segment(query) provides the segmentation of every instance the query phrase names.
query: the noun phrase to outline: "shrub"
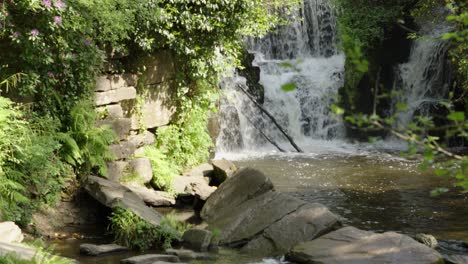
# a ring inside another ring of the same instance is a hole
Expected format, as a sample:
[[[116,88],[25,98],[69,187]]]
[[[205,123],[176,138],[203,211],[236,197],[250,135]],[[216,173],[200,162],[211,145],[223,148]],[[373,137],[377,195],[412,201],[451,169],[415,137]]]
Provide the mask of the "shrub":
[[[127,210],[120,208],[116,208],[110,218],[109,231],[114,237],[116,243],[143,251],[145,251],[151,248],[158,246],[165,248],[170,248],[172,240],[177,239],[181,237],[181,233],[171,227],[170,222],[163,219],[161,222],[160,226],[155,226],[145,221],[135,214]]]

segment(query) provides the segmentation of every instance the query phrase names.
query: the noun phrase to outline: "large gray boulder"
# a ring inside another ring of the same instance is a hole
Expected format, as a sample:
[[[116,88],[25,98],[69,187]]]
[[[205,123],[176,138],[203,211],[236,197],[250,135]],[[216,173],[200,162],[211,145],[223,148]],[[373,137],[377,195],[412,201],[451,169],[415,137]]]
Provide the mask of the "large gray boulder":
[[[90,195],[106,207],[113,208],[120,207],[129,210],[148,222],[157,226],[161,223],[162,216],[151,208],[147,206],[141,198],[127,187],[119,183],[93,176],[88,176],[86,181],[85,188]]]
[[[207,251],[210,244],[212,238],[212,234],[211,231],[199,229],[191,229],[186,231],[185,231],[182,237],[183,242],[185,246],[191,249],[202,252]]]
[[[260,172],[252,169],[243,169],[223,183],[218,189],[207,201],[202,210],[201,216],[206,220],[211,228],[220,230],[219,243],[223,245],[234,246],[243,246],[242,251],[264,256],[285,253],[298,243],[315,238],[334,229],[339,223],[338,218],[323,205],[316,203],[312,204],[286,194],[275,192],[271,181]]]
[[[376,264],[380,263],[395,264],[405,263],[420,264],[430,264],[443,263],[442,256],[436,251],[416,241],[408,236],[392,232],[388,232],[381,234],[362,230],[352,227],[346,227],[325,235],[317,239],[296,245],[288,254],[287,258],[292,261],[299,263],[346,264]]]
[[[138,158],[134,159],[129,162],[129,167],[130,165],[132,173],[136,179],[132,180],[137,183],[145,184],[151,181],[153,177],[153,171],[151,163],[151,161],[147,158],[141,157],[143,158]]]
[[[212,180],[212,184],[218,186],[228,178],[232,176],[237,170],[237,168],[235,164],[230,161],[223,159],[221,160],[213,160],[212,163],[214,171],[213,172]]]
[[[1,223],[0,224],[0,242],[11,243],[19,243],[23,241],[24,237],[20,228],[13,222],[3,222]]]
[[[219,187],[208,199],[201,212],[201,217],[208,222],[213,222],[227,214],[231,211],[231,209],[236,207],[250,199],[261,195],[274,189],[271,180],[259,171],[250,168],[246,168],[239,171],[232,177],[219,186]]]

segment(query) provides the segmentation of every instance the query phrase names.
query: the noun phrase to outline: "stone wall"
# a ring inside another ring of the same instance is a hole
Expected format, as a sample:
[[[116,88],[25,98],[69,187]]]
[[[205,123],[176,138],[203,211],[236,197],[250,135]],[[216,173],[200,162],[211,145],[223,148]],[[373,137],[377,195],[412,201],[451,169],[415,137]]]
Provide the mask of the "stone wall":
[[[141,75],[131,74],[113,74],[99,76],[96,83],[95,94],[95,103],[97,111],[100,115],[99,125],[110,125],[118,136],[119,142],[110,146],[111,151],[115,154],[116,160],[108,163],[108,178],[118,182],[123,177],[131,174],[140,183],[148,183],[152,177],[152,171],[150,161],[146,158],[137,157],[142,154],[142,148],[155,142],[158,129],[169,124],[176,108],[171,104],[171,93],[173,89],[175,70],[173,61],[168,53],[162,52],[139,61],[140,67],[146,69]]]

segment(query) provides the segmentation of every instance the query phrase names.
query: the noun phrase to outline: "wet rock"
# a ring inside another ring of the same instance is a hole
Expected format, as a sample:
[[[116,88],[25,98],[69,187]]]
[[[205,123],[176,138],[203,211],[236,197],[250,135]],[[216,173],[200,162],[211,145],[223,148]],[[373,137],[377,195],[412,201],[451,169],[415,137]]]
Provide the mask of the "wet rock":
[[[151,163],[149,159],[147,158],[136,158],[138,159],[130,160],[129,164],[133,173],[136,177],[135,182],[137,182],[143,184],[150,182],[153,177],[153,171]]]
[[[175,205],[176,202],[174,198],[169,194],[165,192],[152,190],[143,186],[129,185],[124,185],[127,187],[140,197],[145,203],[151,206],[157,207],[162,206],[170,206]]]
[[[210,186],[208,184],[204,179],[199,177],[180,176],[174,178],[172,182],[172,187],[177,194],[182,195],[194,196],[204,201],[208,199],[208,198],[215,190]]]
[[[214,169],[212,179],[212,184],[216,186],[220,185],[223,182],[228,178],[232,176],[237,170],[237,168],[233,162],[226,160],[222,159],[224,160],[213,160],[212,163]]]
[[[264,230],[262,235],[255,238],[242,248],[242,251],[262,255],[283,254],[289,251],[295,245],[302,242],[314,239],[335,229],[339,224],[338,218],[324,206],[318,203],[305,204],[293,212],[287,215],[280,220],[274,223]]]
[[[168,254],[177,256],[180,260],[184,261],[199,260],[212,260],[215,259],[211,256],[205,253],[194,252],[194,251],[186,249],[169,249],[165,251]]]
[[[80,254],[84,255],[95,256],[120,252],[130,250],[126,247],[120,246],[121,245],[111,244],[98,245],[92,244],[81,244],[80,247]]]
[[[433,236],[432,235],[424,234],[420,233],[420,234],[415,235],[414,239],[419,242],[431,248],[436,248],[438,245],[437,239]]]
[[[19,243],[23,241],[24,237],[20,228],[13,222],[3,222],[1,223],[0,224],[0,242],[11,243]]]
[[[213,222],[231,212],[232,209],[251,199],[270,191],[274,188],[269,178],[259,171],[250,168],[246,168],[239,171],[234,175],[223,183],[219,187],[209,198],[205,204],[201,212],[201,217],[208,222]]]
[[[210,244],[212,238],[212,234],[211,232],[207,230],[197,229],[192,229],[185,231],[182,237],[183,242],[185,246],[191,249],[202,252],[207,251]]]
[[[299,263],[345,264],[354,263],[368,264],[387,263],[404,263],[429,264],[443,263],[442,256],[436,251],[428,247],[417,242],[408,236],[392,232],[388,232],[381,234],[368,231],[364,231],[353,227],[346,227],[325,235],[317,239],[296,245],[288,254],[287,258],[292,261]]]
[[[119,183],[93,176],[88,176],[85,185],[86,191],[95,199],[105,206],[112,208],[120,207],[131,211],[143,219],[152,224],[157,226],[161,223],[162,216],[151,208],[146,205],[142,199],[128,188]]]
[[[121,260],[120,264],[150,264],[162,262],[162,263],[167,262],[172,263],[176,263],[180,262],[180,259],[176,256],[172,255],[154,254],[145,254],[147,255],[142,255],[129,258]]]
[[[446,264],[468,264],[468,255],[447,255],[443,257]]]

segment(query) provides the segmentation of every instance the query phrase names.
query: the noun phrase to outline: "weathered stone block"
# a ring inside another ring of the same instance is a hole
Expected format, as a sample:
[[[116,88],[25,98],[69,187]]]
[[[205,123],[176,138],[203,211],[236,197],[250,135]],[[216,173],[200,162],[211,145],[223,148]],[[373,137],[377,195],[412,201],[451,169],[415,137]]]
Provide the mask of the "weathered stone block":
[[[131,122],[130,118],[120,118],[116,119],[110,119],[102,120],[97,123],[100,125],[107,125],[111,127],[115,132],[119,139],[120,140],[126,139],[128,137],[130,130],[130,126]]]
[[[111,86],[112,90],[116,90],[121,88],[128,87],[127,83],[124,78],[120,75],[113,75],[108,78],[110,78]]]
[[[124,87],[126,88],[121,88],[116,90],[112,90],[103,92],[96,92],[95,95],[95,103],[97,106],[106,105],[113,103],[117,103],[124,100],[128,100],[135,99],[136,97],[136,89],[133,87]]]
[[[174,78],[175,71],[175,61],[173,56],[168,52],[164,51],[160,51],[147,58],[143,59],[141,63],[147,68],[146,72],[144,73],[145,77],[145,84],[148,85],[160,84],[160,83],[168,81]]]
[[[145,97],[145,101],[142,108],[141,126],[148,128],[152,128],[164,126],[170,123],[172,116],[175,112],[175,108],[172,104],[171,96],[170,95],[171,91],[171,87],[169,83],[163,85],[159,85],[155,87],[150,89]]]
[[[110,79],[107,78],[107,76],[99,76],[96,81],[96,84],[95,91],[101,91],[99,92],[107,91],[111,90],[111,83]]]
[[[151,206],[157,207],[162,206],[170,206],[175,205],[176,201],[175,200],[172,196],[165,192],[160,191],[156,191],[152,189],[147,188],[143,186],[133,185],[124,185],[127,187],[135,193],[147,204]]]
[[[118,182],[126,173],[128,170],[128,162],[124,161],[115,161],[113,162],[108,162],[107,165],[108,177],[107,177],[109,180]]]
[[[127,141],[122,141],[118,143],[120,144],[114,144],[109,146],[109,150],[115,155],[117,160],[127,159],[133,156],[137,147],[133,142]]]
[[[150,160],[147,158],[138,158],[131,161],[130,162],[130,166],[133,174],[134,174],[138,177],[136,180],[137,182],[142,183],[144,184],[150,182],[153,177],[153,172]]]
[[[156,140],[156,136],[152,133],[149,131],[145,130],[144,132],[130,137],[129,140],[139,147],[150,145],[154,144]]]

